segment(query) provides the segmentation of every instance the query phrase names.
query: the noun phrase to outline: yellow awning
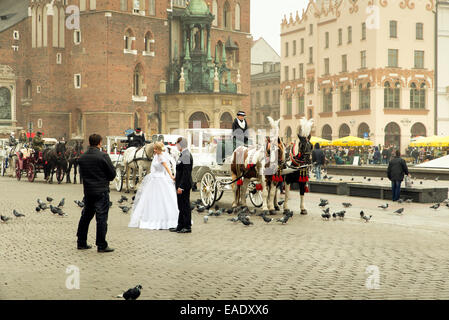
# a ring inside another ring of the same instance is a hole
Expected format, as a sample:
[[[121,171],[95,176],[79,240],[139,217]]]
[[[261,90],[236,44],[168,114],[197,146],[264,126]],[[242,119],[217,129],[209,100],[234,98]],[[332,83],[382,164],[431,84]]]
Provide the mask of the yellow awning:
[[[319,143],[321,147],[322,146],[327,146],[331,145],[331,141],[324,139],[318,137],[312,136],[310,140],[310,142],[314,145],[316,144],[314,143]]]
[[[409,146],[416,147],[431,146],[432,142],[433,143],[444,137],[434,136],[428,137],[423,138],[409,144],[411,145]]]
[[[332,141],[332,145],[335,146],[369,146],[373,145],[373,142],[369,140],[364,139],[352,136],[348,136]]]

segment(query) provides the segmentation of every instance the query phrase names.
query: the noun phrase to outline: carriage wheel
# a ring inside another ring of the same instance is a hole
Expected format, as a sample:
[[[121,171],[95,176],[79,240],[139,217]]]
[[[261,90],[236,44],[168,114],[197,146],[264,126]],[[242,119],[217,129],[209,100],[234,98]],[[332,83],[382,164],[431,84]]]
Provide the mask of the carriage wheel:
[[[123,178],[122,171],[120,167],[117,167],[116,170],[116,176],[114,180],[115,187],[118,192],[121,192],[123,185]]]
[[[59,184],[63,181],[65,174],[64,170],[60,167],[58,167],[56,173],[56,177]]]
[[[204,205],[208,208],[212,207],[215,201],[215,178],[211,172],[205,172],[202,177],[200,181],[200,193],[201,199]]]
[[[36,174],[35,169],[35,165],[31,163],[29,163],[26,170],[27,177],[29,182],[33,182],[35,179]]]
[[[248,187],[249,196],[252,203],[256,208],[258,208],[262,207],[263,203],[263,195],[262,190],[256,190],[256,184],[253,182],[251,182]]]
[[[16,170],[15,171],[17,180],[19,181],[21,180],[21,176],[22,172],[20,168],[19,160],[16,160],[15,167]]]
[[[221,190],[218,190],[218,183],[216,184],[215,193],[215,202],[218,202],[222,197],[224,193],[224,191],[221,187]]]

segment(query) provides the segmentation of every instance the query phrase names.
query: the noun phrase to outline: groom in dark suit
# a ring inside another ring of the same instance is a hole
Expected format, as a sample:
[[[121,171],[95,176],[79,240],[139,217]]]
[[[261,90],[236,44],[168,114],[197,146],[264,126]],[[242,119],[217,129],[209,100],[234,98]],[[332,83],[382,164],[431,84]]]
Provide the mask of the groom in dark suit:
[[[179,212],[178,227],[169,229],[171,232],[185,233],[191,233],[191,216],[190,193],[193,183],[192,176],[193,158],[187,147],[187,139],[180,137],[177,141],[177,149],[181,152],[176,167],[175,185],[177,190],[177,199]]]

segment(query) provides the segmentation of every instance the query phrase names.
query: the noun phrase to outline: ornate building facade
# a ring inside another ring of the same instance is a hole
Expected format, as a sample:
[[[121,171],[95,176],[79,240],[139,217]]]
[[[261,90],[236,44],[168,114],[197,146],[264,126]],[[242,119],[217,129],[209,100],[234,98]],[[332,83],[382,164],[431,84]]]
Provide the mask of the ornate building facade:
[[[434,135],[434,15],[435,1],[341,0],[310,0],[301,17],[298,12],[281,22],[281,117],[281,129],[287,139],[295,135],[299,126],[298,119],[304,116],[315,119],[314,135],[328,139],[334,139],[350,135],[370,139],[376,144],[394,145],[404,151],[413,136]]]
[[[148,135],[162,132],[176,126],[171,113],[163,113],[164,108],[161,104],[161,81],[167,81],[167,93],[176,86],[180,76],[179,70],[173,73],[173,59],[182,57],[184,51],[179,16],[186,9],[188,2],[184,0],[5,0],[0,2],[0,122],[0,130],[7,132],[21,129],[44,132],[45,136],[69,139],[75,137],[87,138],[93,131],[104,135],[123,135],[126,129],[140,126]],[[250,112],[250,53],[251,41],[249,21],[250,0],[212,0],[205,5],[212,14],[209,36],[213,56],[215,47],[220,47],[219,53],[222,72],[223,62],[229,73],[230,80],[219,75],[223,95],[225,86],[229,90],[232,85],[239,102],[233,102],[235,108],[229,108],[230,116],[235,116],[234,111],[238,106]],[[194,100],[183,104],[186,109],[190,104],[192,109],[185,110],[187,126],[191,112],[205,113],[215,121],[215,112]],[[190,41],[190,45],[196,45],[200,35],[195,33]],[[241,94],[237,94],[237,76],[240,71]],[[79,9],[79,25],[75,24],[77,9]],[[208,122],[208,126],[216,126],[215,122]],[[228,121],[226,114],[222,119]]]

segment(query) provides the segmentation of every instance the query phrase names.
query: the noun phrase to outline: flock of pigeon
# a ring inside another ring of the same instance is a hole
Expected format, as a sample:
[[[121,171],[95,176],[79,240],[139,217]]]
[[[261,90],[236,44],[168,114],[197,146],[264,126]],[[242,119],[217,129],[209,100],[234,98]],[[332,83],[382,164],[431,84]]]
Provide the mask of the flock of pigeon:
[[[260,216],[265,223],[269,223],[275,220],[267,216],[269,213],[265,211],[258,214],[256,209],[250,209],[246,206],[240,206],[233,209],[229,208],[227,209],[221,208],[217,205],[215,205],[214,209],[207,209],[202,203],[201,198],[191,203],[191,209],[195,210],[199,213],[208,212],[203,218],[204,223],[207,223],[209,221],[209,217],[214,216],[220,216],[223,214],[237,214],[232,218],[227,219],[227,220],[235,223],[240,221],[244,226],[249,226],[254,224],[250,219],[250,215],[255,215]],[[285,225],[293,215],[293,211],[286,209],[283,213],[283,217],[276,219],[275,221]],[[278,206],[283,204],[283,200],[278,202]]]
[[[62,199],[57,206],[53,206],[51,203],[54,199],[50,197],[45,198],[50,204],[49,205],[41,200],[42,199],[37,199],[38,204],[35,209],[36,212],[42,212],[48,209],[50,209],[51,212],[56,215],[56,214],[60,216],[66,216],[68,215],[64,213],[62,209],[64,207],[65,203],[65,198],[62,198]],[[25,217],[25,214],[19,212],[15,209],[13,209],[13,215],[18,218]],[[11,218],[7,216],[0,215],[0,220],[4,223],[5,223],[10,220],[11,220]]]

